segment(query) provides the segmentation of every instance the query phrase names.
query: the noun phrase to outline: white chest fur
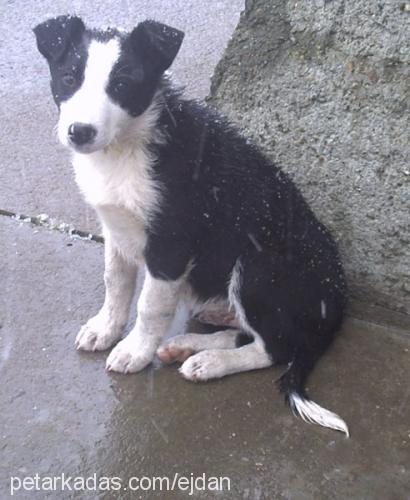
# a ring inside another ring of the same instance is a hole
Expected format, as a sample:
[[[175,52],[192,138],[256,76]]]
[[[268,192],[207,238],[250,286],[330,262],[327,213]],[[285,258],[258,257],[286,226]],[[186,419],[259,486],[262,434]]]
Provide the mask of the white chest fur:
[[[73,160],[76,181],[87,202],[95,208],[102,222],[104,235],[111,238],[112,242],[129,258],[139,258],[145,245],[146,239],[145,231],[149,215],[158,206],[160,192],[150,174],[152,160],[144,148],[133,148],[115,149],[111,148],[88,155],[75,154]]]

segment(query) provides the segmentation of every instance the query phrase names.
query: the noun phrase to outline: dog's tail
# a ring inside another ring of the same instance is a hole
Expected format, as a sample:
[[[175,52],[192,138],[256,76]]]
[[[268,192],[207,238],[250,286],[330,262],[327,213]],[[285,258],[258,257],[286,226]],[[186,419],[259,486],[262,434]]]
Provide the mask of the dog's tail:
[[[313,353],[309,357],[309,351],[303,353],[297,353],[286,372],[282,375],[278,381],[280,391],[285,395],[285,399],[294,414],[307,422],[316,424],[343,432],[349,438],[349,431],[346,423],[336,414],[320,406],[308,398],[304,391],[304,384],[318,356]]]

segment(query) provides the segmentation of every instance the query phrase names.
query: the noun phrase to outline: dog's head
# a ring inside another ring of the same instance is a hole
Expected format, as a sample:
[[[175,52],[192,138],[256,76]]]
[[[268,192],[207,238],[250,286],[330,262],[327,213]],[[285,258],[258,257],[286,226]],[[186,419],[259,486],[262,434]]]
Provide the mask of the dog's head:
[[[108,146],[119,137],[124,129],[130,126],[130,122],[143,114],[151,104],[162,75],[169,67],[178,53],[184,35],[181,31],[151,20],[141,22],[129,34],[113,29],[102,31],[88,30],[79,17],[61,16],[43,22],[34,28],[39,51],[47,59],[50,69],[52,94],[60,112],[58,131],[60,142],[80,153],[90,153]]]

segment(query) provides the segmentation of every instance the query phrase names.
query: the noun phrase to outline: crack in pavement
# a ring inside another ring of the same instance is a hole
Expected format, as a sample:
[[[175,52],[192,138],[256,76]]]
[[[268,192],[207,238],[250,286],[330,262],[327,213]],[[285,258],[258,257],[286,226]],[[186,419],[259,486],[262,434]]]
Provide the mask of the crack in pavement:
[[[52,230],[55,230],[61,233],[67,234],[70,236],[87,240],[94,241],[98,243],[104,243],[104,239],[102,236],[94,234],[90,232],[74,228],[72,225],[62,222],[52,218],[46,214],[42,214],[33,217],[3,209],[0,209],[0,216],[8,217],[17,221],[29,223]]]

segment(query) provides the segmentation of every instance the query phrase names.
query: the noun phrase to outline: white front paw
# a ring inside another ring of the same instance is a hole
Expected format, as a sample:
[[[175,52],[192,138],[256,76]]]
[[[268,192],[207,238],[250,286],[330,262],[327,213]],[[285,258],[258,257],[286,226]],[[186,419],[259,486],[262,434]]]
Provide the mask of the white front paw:
[[[226,373],[219,351],[213,350],[209,350],[205,351],[202,351],[188,358],[182,365],[179,370],[183,377],[192,381],[205,381],[212,378],[218,378],[224,376]]]
[[[107,321],[101,316],[97,315],[89,320],[86,324],[82,326],[75,340],[75,347],[80,350],[90,351],[105,350],[112,346],[117,341],[121,334],[121,327],[114,326]]]
[[[107,359],[106,365],[106,369],[110,371],[115,371],[121,373],[131,373],[140,371],[146,367],[153,360],[155,352],[155,347],[150,348],[149,346],[143,345],[130,334],[130,335],[120,342],[115,347],[111,352]]]

